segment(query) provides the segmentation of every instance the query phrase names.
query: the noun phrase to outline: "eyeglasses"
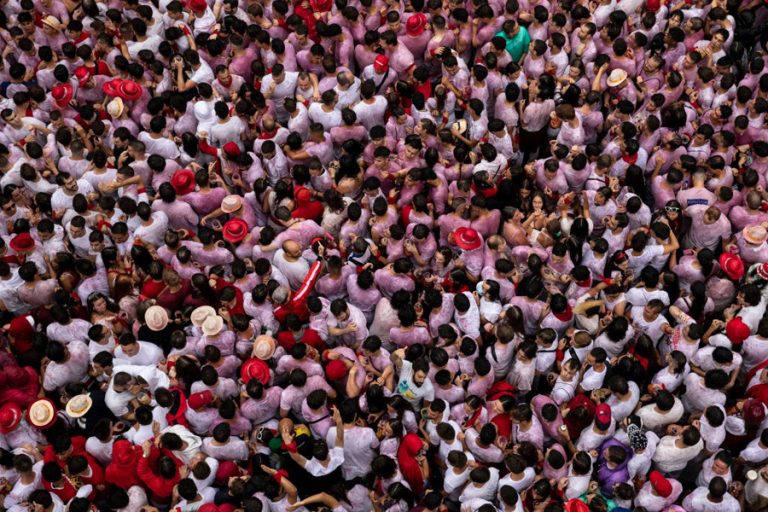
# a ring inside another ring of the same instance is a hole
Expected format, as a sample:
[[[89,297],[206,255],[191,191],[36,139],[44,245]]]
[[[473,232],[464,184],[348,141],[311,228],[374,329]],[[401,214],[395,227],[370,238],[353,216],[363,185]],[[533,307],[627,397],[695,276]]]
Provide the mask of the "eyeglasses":
[[[665,211],[670,212],[679,212],[680,210],[680,208],[679,207],[671,206],[666,206],[665,209]]]

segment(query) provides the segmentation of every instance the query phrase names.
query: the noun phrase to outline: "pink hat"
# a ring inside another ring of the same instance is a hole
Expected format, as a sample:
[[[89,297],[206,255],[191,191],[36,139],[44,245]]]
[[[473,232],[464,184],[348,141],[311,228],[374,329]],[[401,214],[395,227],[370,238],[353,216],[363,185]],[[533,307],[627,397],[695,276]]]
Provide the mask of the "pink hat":
[[[195,173],[189,169],[181,169],[176,171],[172,177],[170,182],[173,188],[178,195],[185,195],[195,190]]]
[[[375,59],[373,65],[375,70],[381,73],[387,72],[389,68],[389,58],[384,55],[378,55]]]
[[[124,80],[119,84],[118,89],[118,95],[124,100],[128,101],[130,100],[134,101],[140,99],[142,95],[142,90],[141,86],[137,83],[131,80]]]
[[[595,422],[598,427],[603,430],[609,428],[611,424],[612,416],[611,407],[607,404],[599,404],[596,409]]]
[[[726,324],[726,334],[733,345],[741,345],[745,339],[749,337],[751,333],[749,326],[746,325],[740,317],[735,317]]]
[[[55,86],[52,90],[52,96],[55,102],[58,107],[63,108],[67,106],[73,97],[73,89],[71,84],[68,83]]]
[[[664,498],[669,497],[672,493],[672,485],[669,480],[664,477],[662,473],[654,470],[650,473],[649,478],[652,487],[656,494]]]
[[[406,32],[408,35],[416,37],[422,34],[426,28],[427,22],[426,16],[422,13],[416,13],[409,17],[406,23]]]
[[[339,380],[345,378],[347,374],[347,368],[343,361],[337,359],[331,361],[327,364],[325,369],[327,378],[332,381]]]
[[[476,230],[466,227],[460,227],[453,232],[455,244],[462,249],[467,250],[473,250],[479,248],[481,244],[481,240],[479,235]]]
[[[744,273],[744,264],[740,257],[733,253],[724,253],[720,256],[719,263],[724,273],[731,279],[736,281],[740,280]]]
[[[232,243],[237,243],[243,240],[247,235],[249,231],[248,224],[243,219],[237,218],[233,218],[226,222],[223,227],[222,235],[225,240]]]

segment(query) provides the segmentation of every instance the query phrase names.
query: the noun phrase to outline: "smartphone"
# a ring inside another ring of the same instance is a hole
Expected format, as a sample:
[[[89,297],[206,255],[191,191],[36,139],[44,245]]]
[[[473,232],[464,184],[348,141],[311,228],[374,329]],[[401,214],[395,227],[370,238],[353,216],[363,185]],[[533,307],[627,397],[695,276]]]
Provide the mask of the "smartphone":
[[[429,412],[427,408],[423,408],[422,410],[421,408],[421,417],[424,419],[429,419]]]

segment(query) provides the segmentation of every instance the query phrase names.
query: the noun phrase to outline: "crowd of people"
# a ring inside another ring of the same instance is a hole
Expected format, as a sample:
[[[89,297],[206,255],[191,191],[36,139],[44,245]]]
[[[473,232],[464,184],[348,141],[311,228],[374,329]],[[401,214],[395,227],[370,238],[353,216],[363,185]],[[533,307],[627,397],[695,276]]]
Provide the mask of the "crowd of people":
[[[0,510],[11,512],[408,512],[755,512],[768,510],[768,29],[768,1],[740,0],[1,0],[0,16]]]

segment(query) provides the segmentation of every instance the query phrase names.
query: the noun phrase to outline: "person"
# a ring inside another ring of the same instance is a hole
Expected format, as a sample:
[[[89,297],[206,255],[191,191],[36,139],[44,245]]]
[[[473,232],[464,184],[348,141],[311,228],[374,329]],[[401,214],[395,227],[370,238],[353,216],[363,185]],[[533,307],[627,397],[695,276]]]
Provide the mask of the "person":
[[[767,510],[768,506],[768,319],[768,145],[764,136],[768,103],[768,3],[757,0],[444,2],[437,0],[254,2],[187,0],[99,2],[4,0],[0,20],[0,500],[10,512],[293,510],[490,512]]]

